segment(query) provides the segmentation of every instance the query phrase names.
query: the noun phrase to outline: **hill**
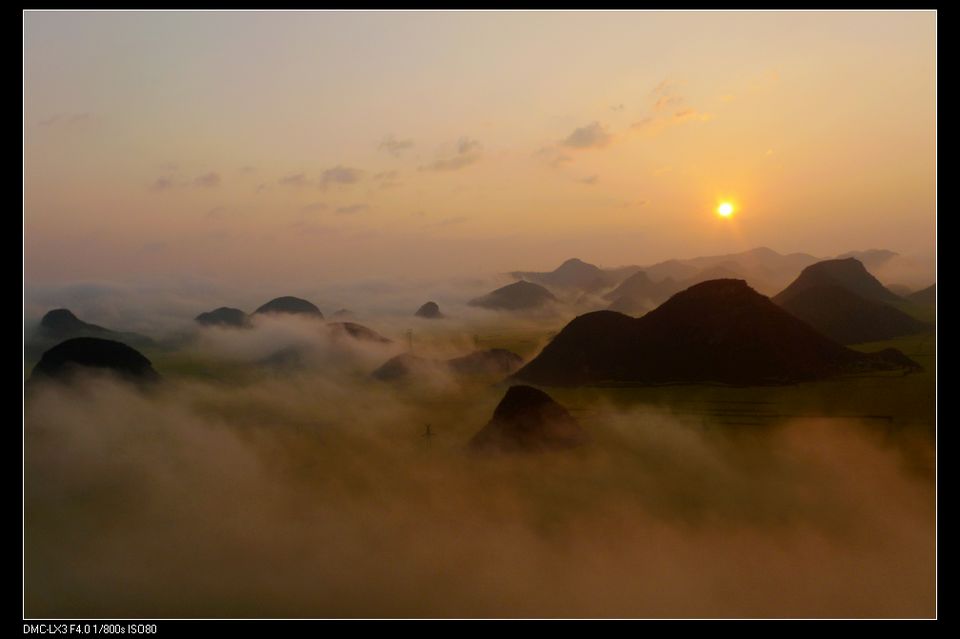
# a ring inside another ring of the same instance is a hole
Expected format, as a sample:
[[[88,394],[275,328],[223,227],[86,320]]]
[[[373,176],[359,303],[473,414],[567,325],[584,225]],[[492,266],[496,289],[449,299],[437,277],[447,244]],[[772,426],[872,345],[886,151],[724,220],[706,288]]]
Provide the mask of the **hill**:
[[[650,384],[677,383],[721,383],[742,385],[781,384],[816,379],[858,370],[900,368],[886,360],[851,350],[822,335],[751,288],[743,280],[713,280],[696,285],[676,295],[656,309],[639,318],[633,318],[611,311],[599,311],[576,317],[530,362],[514,375],[516,379],[534,383],[554,385],[576,385],[615,382]]]
[[[910,294],[908,297],[909,300],[917,304],[925,306],[934,306],[936,303],[936,284],[935,284]]]
[[[352,322],[338,322],[327,324],[328,328],[334,338],[342,338],[344,337],[359,341],[386,344],[392,343],[392,340],[381,335],[375,331],[363,325]]]
[[[47,378],[64,380],[69,379],[84,369],[92,369],[111,372],[125,379],[150,382],[158,380],[159,376],[148,359],[132,347],[117,341],[92,337],[80,337],[67,340],[46,351],[32,371],[31,381]]]
[[[517,385],[510,387],[496,408],[490,421],[469,441],[469,448],[474,451],[486,453],[501,452],[536,452],[577,447],[587,443],[587,435],[570,413],[541,390],[526,385]]]
[[[97,337],[130,343],[140,347],[148,347],[154,344],[153,340],[148,337],[135,333],[112,330],[81,320],[67,308],[50,310],[44,315],[32,337],[32,340],[48,346],[70,339],[80,337]]]
[[[445,317],[440,311],[438,304],[432,301],[428,301],[419,307],[414,314],[417,317],[428,319],[440,319]]]
[[[486,295],[469,301],[467,305],[495,310],[506,310],[515,311],[541,308],[557,301],[556,297],[547,289],[535,283],[524,281],[519,281],[495,290]]]
[[[282,296],[274,299],[259,307],[253,314],[296,314],[312,316],[322,319],[323,315],[315,305],[308,301],[300,298],[289,296]]]
[[[551,272],[524,272],[518,271],[510,274],[516,278],[555,288],[574,289],[585,291],[596,291],[612,285],[617,281],[617,275],[604,270],[593,264],[587,263],[575,257],[567,260]]]
[[[889,304],[863,298],[842,286],[832,285],[820,285],[795,290],[786,295],[774,297],[774,302],[828,337],[842,344],[853,344],[880,341],[921,332],[931,327]]]
[[[234,327],[240,328],[249,326],[249,319],[246,313],[239,309],[228,307],[221,307],[211,311],[202,313],[195,317],[195,321],[200,324],[206,326],[211,326]]]
[[[902,299],[884,286],[868,272],[861,262],[854,258],[847,258],[821,261],[806,267],[788,287],[775,296],[773,300],[783,303],[789,300],[804,289],[825,286],[840,286],[864,299],[887,303],[901,301]]]
[[[424,358],[408,353],[401,354],[390,359],[372,373],[373,377],[382,381],[410,380],[439,375],[451,375],[456,378],[493,378],[500,379],[518,370],[524,361],[521,357],[506,349],[489,349],[475,351],[464,356],[445,360]]]

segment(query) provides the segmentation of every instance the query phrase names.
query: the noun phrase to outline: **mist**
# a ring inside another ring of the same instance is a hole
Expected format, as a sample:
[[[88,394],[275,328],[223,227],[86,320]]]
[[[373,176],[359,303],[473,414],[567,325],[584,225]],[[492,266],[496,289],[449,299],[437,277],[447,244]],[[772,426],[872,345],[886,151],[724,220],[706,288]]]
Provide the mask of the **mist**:
[[[425,390],[369,382],[361,350],[326,351],[328,365],[265,373],[230,382],[170,376],[154,390],[142,391],[106,376],[91,375],[72,385],[46,384],[28,389],[25,425],[25,612],[32,616],[159,617],[689,617],[915,617],[935,614],[933,443],[917,430],[885,432],[857,419],[799,418],[762,428],[736,429],[676,413],[664,403],[624,405],[570,395],[564,401],[593,439],[588,449],[565,454],[482,458],[466,453],[465,443],[489,419],[503,386],[450,384]],[[205,357],[231,355],[236,367],[247,367],[251,350],[212,336]]]

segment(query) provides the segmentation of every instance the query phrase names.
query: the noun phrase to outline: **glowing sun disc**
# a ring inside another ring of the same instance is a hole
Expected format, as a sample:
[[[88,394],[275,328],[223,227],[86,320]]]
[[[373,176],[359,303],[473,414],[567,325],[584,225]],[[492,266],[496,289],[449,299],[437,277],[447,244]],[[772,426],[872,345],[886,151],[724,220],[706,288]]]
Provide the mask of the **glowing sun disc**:
[[[728,202],[724,202],[719,205],[717,209],[717,214],[723,217],[730,217],[734,211],[734,208],[732,204]]]

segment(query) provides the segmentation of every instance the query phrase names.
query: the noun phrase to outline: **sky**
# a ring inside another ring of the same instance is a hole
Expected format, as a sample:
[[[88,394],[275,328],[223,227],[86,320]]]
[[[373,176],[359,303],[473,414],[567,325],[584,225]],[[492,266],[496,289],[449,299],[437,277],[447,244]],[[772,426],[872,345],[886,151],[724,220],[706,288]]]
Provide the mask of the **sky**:
[[[285,281],[334,281],[368,277],[416,277],[550,269],[571,256],[606,266],[653,263],[664,259],[733,252],[760,246],[827,257],[851,250],[886,248],[905,254],[934,254],[936,222],[936,13],[922,12],[28,12],[24,14],[23,212],[25,285],[126,278],[195,277],[236,285]],[[725,220],[714,212],[721,201],[733,202],[735,214]]]

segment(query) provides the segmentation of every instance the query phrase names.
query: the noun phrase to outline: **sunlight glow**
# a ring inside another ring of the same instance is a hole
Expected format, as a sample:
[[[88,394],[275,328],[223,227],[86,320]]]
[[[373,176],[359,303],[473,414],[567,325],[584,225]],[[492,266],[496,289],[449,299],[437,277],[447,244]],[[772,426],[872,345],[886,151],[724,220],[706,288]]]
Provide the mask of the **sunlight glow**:
[[[723,202],[718,206],[717,210],[717,214],[724,218],[729,217],[733,214],[734,210],[734,206],[728,202]]]

